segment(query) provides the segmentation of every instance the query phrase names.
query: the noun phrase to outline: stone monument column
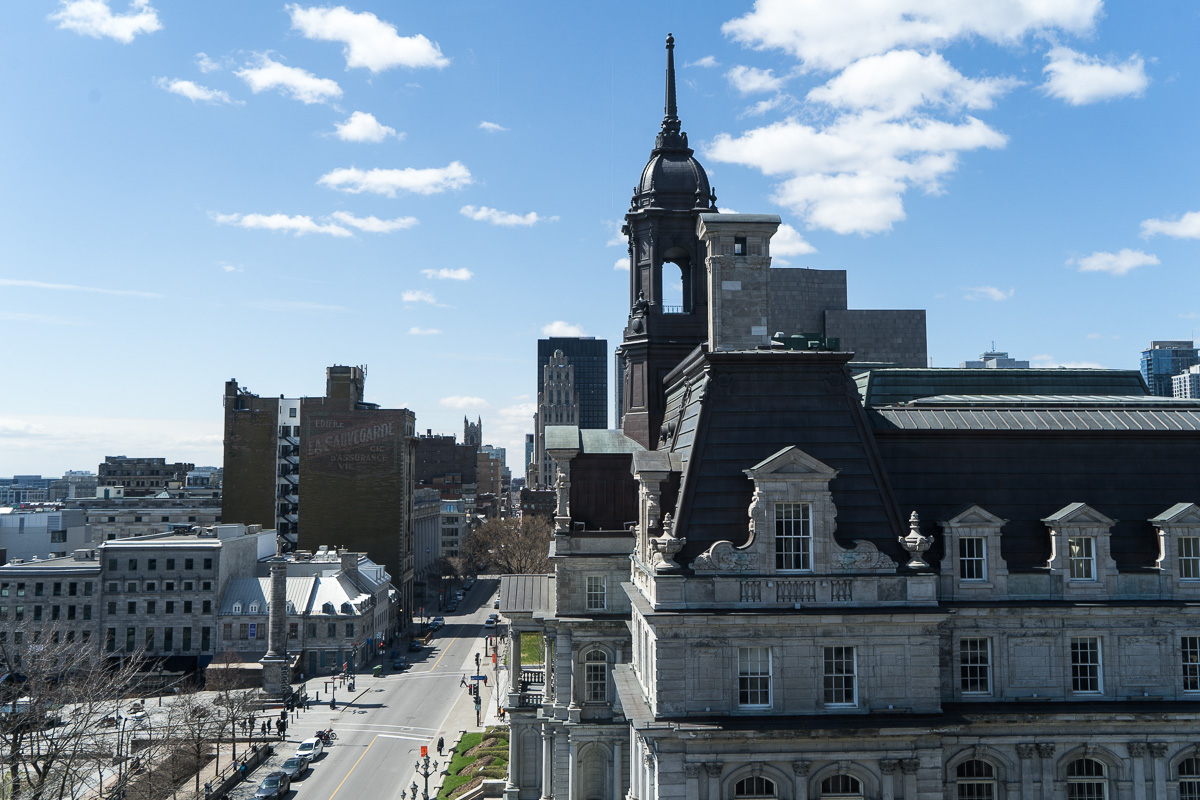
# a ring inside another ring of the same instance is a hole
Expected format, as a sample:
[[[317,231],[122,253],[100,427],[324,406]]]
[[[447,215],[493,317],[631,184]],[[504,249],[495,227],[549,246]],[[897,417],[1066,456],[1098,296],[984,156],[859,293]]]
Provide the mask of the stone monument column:
[[[262,668],[263,691],[270,697],[281,697],[285,687],[289,685],[289,666],[286,650],[286,582],[287,560],[283,553],[283,537],[276,536],[277,547],[275,556],[269,561],[270,573],[270,597],[268,605],[268,649],[266,654],[261,660]]]

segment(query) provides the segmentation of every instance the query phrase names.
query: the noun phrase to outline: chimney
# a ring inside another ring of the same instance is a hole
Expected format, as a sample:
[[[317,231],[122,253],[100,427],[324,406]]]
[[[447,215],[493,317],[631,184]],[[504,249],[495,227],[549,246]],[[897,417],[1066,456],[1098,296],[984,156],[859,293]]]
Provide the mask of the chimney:
[[[340,551],[339,554],[341,569],[342,573],[350,577],[352,581],[356,581],[358,576],[358,563],[361,554],[356,552]]]

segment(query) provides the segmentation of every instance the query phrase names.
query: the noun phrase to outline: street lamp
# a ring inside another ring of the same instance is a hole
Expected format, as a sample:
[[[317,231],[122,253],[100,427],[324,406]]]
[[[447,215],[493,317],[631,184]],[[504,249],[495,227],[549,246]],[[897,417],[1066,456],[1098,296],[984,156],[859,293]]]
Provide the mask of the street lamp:
[[[417,761],[415,765],[416,772],[424,778],[424,783],[423,800],[429,800],[429,776],[437,771],[438,767],[438,761],[433,761],[431,766],[429,755],[425,755],[422,759]],[[417,799],[416,798],[417,785],[415,780],[411,787],[413,800]]]
[[[162,698],[164,687],[162,680],[164,669],[162,662],[161,661],[154,667],[158,680],[158,707],[162,708]]]

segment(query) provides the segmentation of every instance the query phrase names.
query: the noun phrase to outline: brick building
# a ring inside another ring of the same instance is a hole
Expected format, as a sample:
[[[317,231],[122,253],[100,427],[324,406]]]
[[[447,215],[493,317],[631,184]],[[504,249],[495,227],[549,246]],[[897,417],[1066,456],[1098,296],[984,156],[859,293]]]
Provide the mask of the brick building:
[[[189,472],[195,469],[195,464],[179,462],[168,464],[164,458],[131,458],[123,456],[105,456],[105,461],[97,467],[97,487],[115,486],[123,488],[125,497],[154,495],[165,489],[184,486]]]

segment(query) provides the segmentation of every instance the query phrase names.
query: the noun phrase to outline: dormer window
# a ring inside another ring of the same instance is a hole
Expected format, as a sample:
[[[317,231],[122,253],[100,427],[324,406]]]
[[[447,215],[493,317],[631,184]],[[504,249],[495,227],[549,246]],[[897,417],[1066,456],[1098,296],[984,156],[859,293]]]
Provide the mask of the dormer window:
[[[988,576],[987,563],[987,541],[986,537],[966,536],[959,539],[959,578],[965,581],[986,581]]]
[[[1192,536],[1183,536],[1178,539],[1178,567],[1180,580],[1200,581],[1200,537]]]
[[[350,603],[344,602],[341,606],[341,613],[347,615],[351,615],[354,613],[353,608]]]
[[[776,503],[774,507],[775,519],[775,551],[776,569],[780,571],[812,571],[812,503]]]
[[[242,602],[235,602],[232,607],[232,612],[235,614],[241,614],[243,610]]]
[[[746,237],[735,237],[734,242],[734,256],[743,256],[747,254],[747,241]]]
[[[251,602],[249,608],[249,614],[258,614],[260,610],[260,604],[257,602]]]
[[[322,613],[329,615],[335,615],[336,613],[335,608],[332,602],[325,602],[322,607]]]
[[[1095,538],[1090,536],[1074,536],[1068,538],[1068,549],[1069,575],[1071,580],[1096,581]]]

